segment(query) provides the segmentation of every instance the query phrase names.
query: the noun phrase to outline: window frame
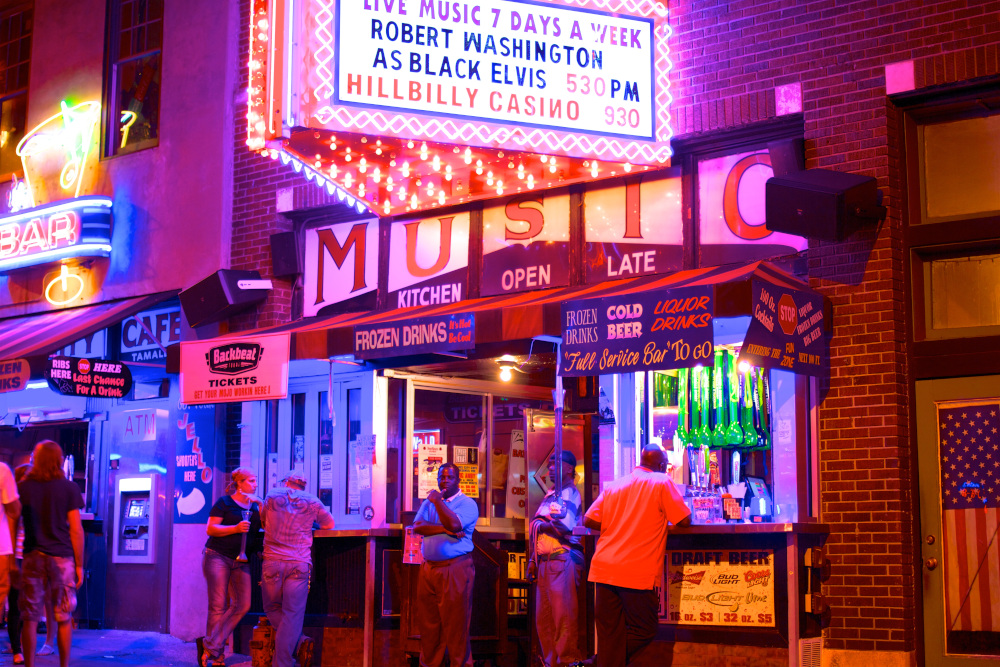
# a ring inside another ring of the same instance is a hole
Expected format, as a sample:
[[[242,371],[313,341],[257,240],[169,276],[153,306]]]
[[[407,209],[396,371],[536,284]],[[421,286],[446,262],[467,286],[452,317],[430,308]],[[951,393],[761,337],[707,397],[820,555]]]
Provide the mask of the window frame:
[[[7,20],[18,14],[30,14],[30,19],[32,23],[32,27],[27,37],[29,41],[28,50],[28,57],[26,61],[17,65],[25,64],[28,68],[28,76],[23,85],[13,92],[0,91],[0,109],[2,109],[2,104],[19,96],[24,96],[24,117],[25,125],[21,137],[25,136],[29,130],[27,126],[30,96],[30,69],[32,54],[34,31],[33,32],[34,7],[33,3],[24,3],[6,9],[0,13],[0,21]],[[12,176],[17,175],[23,178],[24,170],[23,164],[19,158],[15,169],[8,171],[0,171],[0,179],[9,182]],[[5,67],[2,71],[8,71],[11,67]],[[17,39],[24,39],[23,35]]]
[[[159,121],[163,98],[157,98],[157,133],[155,138],[140,141],[125,147],[119,145],[119,128],[120,122],[117,116],[122,93],[118,86],[119,71],[121,67],[155,56],[159,58],[160,79],[162,88],[163,50],[163,27],[166,11],[166,2],[163,2],[163,15],[157,22],[160,30],[158,47],[132,54],[125,58],[121,58],[119,48],[122,30],[121,26],[122,4],[134,0],[108,0],[105,42],[105,58],[101,145],[101,159],[109,159],[133,154],[159,146],[161,129]],[[146,0],[151,3],[160,0]]]
[[[923,220],[923,188],[920,144],[920,126],[1000,114],[1000,93],[997,77],[970,85],[951,86],[944,90],[922,91],[893,96],[892,100],[898,111],[902,154],[900,158],[904,180],[902,184],[904,272],[907,276],[906,317],[913,380],[1000,372],[1000,327],[976,327],[974,331],[955,330],[954,336],[943,332],[929,335],[929,297],[924,268],[935,259],[969,256],[993,252],[1000,246],[1000,215],[967,216],[957,220]]]

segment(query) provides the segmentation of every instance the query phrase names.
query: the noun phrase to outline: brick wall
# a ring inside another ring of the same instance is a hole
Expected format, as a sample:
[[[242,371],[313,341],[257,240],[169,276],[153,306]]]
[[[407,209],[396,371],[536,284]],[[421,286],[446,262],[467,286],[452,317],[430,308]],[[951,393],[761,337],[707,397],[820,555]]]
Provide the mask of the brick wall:
[[[823,586],[832,606],[831,624],[824,634],[827,648],[910,651],[917,650],[921,590],[919,555],[915,548],[919,527],[914,487],[916,458],[910,447],[902,240],[900,127],[886,94],[884,66],[912,59],[917,88],[999,74],[1000,2],[951,2],[725,1],[669,2],[674,70],[671,79],[676,135],[687,137],[775,118],[775,87],[801,83],[807,167],[823,167],[875,176],[885,195],[890,217],[878,228],[854,235],[848,242],[814,244],[809,253],[811,284],[832,299],[834,332],[831,342],[831,380],[820,413],[822,515],[833,531],[828,543],[833,575]]]

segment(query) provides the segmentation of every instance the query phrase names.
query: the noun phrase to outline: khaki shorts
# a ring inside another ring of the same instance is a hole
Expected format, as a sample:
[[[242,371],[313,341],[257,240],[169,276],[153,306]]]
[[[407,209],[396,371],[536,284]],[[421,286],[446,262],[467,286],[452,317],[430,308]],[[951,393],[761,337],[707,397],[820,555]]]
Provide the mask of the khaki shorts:
[[[23,562],[22,585],[18,606],[23,620],[39,622],[45,619],[45,599],[52,601],[57,622],[70,621],[77,604],[76,593],[76,574],[74,558],[52,556],[36,551],[25,554]]]

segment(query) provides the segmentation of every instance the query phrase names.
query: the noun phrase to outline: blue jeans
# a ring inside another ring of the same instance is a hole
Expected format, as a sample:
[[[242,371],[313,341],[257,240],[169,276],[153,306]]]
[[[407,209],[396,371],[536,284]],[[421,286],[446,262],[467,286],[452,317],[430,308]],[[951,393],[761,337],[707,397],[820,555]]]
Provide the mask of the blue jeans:
[[[275,629],[275,652],[272,667],[290,667],[294,664],[293,654],[302,631],[303,623],[310,584],[311,566],[309,562],[265,560],[263,565],[262,592],[264,609],[270,623]]]
[[[251,580],[249,564],[238,562],[207,548],[203,552],[203,572],[207,582],[208,602],[208,617],[206,634],[204,642],[205,649],[213,658],[221,655],[226,641],[244,616],[249,610],[251,602]]]

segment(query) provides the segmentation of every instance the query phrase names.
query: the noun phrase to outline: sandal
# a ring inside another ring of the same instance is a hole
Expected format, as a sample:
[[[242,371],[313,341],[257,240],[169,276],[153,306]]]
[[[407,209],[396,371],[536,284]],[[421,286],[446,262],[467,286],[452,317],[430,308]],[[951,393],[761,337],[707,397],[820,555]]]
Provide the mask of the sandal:
[[[36,653],[37,656],[45,656],[54,654],[56,652],[55,648],[48,644],[44,644]]]

